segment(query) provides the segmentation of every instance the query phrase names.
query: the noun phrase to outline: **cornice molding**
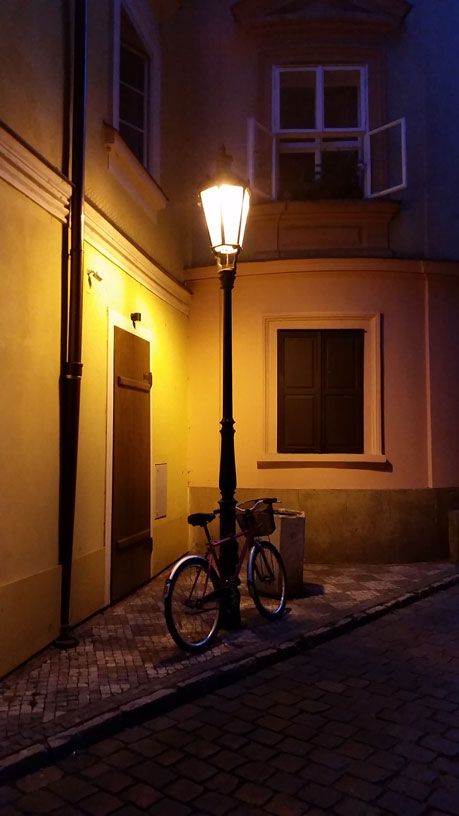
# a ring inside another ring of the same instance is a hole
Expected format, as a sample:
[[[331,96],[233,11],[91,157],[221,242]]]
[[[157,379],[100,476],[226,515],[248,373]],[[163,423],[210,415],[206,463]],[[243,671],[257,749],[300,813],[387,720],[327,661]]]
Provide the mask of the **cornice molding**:
[[[69,202],[72,188],[70,182],[66,179],[42,157],[10,130],[0,124],[0,177],[62,223],[66,223],[69,211]]]
[[[278,27],[295,24],[320,25],[353,25],[357,27],[365,26],[385,32],[397,28],[413,6],[406,0],[238,0],[232,7],[233,16],[237,22],[244,26],[259,28],[264,27]]]
[[[86,202],[85,207],[85,241],[105,257],[162,300],[181,312],[187,315],[189,311],[191,295],[184,285],[170,276],[151,259],[146,256],[138,249],[99,213],[90,203]]]

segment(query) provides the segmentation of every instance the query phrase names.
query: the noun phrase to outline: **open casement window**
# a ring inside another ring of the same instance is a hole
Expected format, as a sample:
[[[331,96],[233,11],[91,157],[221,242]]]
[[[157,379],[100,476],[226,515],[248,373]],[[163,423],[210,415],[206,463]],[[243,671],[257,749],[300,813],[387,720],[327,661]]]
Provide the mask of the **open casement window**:
[[[390,194],[406,188],[407,184],[406,137],[406,125],[404,117],[374,129],[365,134],[364,141],[365,165],[365,197],[372,198]]]
[[[126,12],[122,8],[121,15],[120,46],[119,79],[119,132],[131,150],[143,165],[147,165],[148,91],[149,58],[137,33]]]
[[[273,67],[272,122],[271,130],[251,118],[248,133],[248,173],[252,189],[262,197],[282,200],[351,199],[384,195],[406,187],[405,120],[399,120],[372,131],[368,130],[367,66],[325,66],[277,66]]]
[[[364,334],[362,330],[345,329],[331,330],[287,330],[277,331],[278,421],[278,451],[286,453],[362,453],[364,436],[363,419],[363,356]]]
[[[248,147],[248,176],[252,192],[262,199],[277,199],[277,167],[276,142],[271,130],[258,123],[252,116],[248,121],[247,143]]]

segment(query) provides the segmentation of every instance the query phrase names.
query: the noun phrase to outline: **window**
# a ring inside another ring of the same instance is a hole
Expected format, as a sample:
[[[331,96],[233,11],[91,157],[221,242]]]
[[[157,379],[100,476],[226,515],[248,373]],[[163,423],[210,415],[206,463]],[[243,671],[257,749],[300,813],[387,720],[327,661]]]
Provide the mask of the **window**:
[[[367,128],[367,113],[366,68],[362,66],[317,66],[313,67],[274,67],[273,72],[273,132],[278,135],[278,198],[292,198],[297,200],[313,198],[362,198],[363,136]]]
[[[359,329],[325,330],[297,330],[287,329],[277,331],[277,341],[278,451],[282,453],[362,453],[364,441],[363,363],[364,331]]]
[[[120,58],[119,83],[119,132],[131,150],[143,165],[147,165],[148,89],[148,82],[149,60],[141,42],[126,12],[122,9],[121,16]]]
[[[139,206],[150,220],[156,222],[158,212],[166,206],[167,198],[159,185],[160,163],[160,58],[158,25],[150,0],[112,0],[114,9],[113,20],[113,73],[112,96],[112,123],[104,122],[105,145],[108,156],[108,170],[122,187],[124,192]]]
[[[269,127],[251,117],[248,122],[248,174],[252,190],[261,198],[279,200],[344,199],[368,198],[390,194],[407,187],[405,119],[401,118],[369,130],[369,68],[368,64],[318,65],[271,65],[271,123]],[[378,114],[373,109],[372,118],[378,120]]]

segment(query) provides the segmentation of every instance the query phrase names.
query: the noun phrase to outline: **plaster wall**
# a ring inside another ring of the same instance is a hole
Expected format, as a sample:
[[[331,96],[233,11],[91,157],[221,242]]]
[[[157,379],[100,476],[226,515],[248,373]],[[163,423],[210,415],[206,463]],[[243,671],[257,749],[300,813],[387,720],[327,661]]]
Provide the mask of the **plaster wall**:
[[[455,0],[444,0],[440,3],[434,3],[429,0],[411,0],[413,6],[402,27],[388,38],[386,51],[388,120],[406,116],[407,131],[408,189],[394,197],[402,201],[401,213],[392,225],[392,248],[397,254],[439,259],[457,260],[459,256],[456,237],[459,229],[459,214],[455,192],[459,182],[459,171],[453,159],[456,149],[456,138],[459,116],[455,102],[459,93],[459,74],[451,67],[455,64],[457,48],[457,32],[459,25],[459,6]]]
[[[1,498],[0,537],[2,544],[2,563],[0,583],[7,583],[54,566],[57,561],[58,473],[59,428],[58,395],[60,336],[60,251],[61,227],[58,222],[4,182],[0,180],[0,209],[8,214],[8,221],[2,220],[0,247],[0,266],[3,271],[0,305],[0,347],[3,385],[0,406],[0,462],[0,494]]]
[[[425,357],[424,280],[416,265],[379,262],[351,261],[346,263],[327,260],[240,264],[234,292],[233,350],[234,354],[234,414],[236,421],[235,441],[238,467],[238,483],[242,488],[255,486],[295,488],[361,489],[426,487],[428,483],[428,443]],[[322,467],[320,462],[297,465],[293,462],[268,464],[273,452],[266,449],[265,438],[266,396],[266,356],[264,318],[268,317],[354,314],[382,314],[384,361],[382,396],[384,419],[384,451],[387,462]],[[221,389],[217,374],[220,370],[220,344],[218,323],[220,291],[215,277],[197,279],[199,271],[192,273],[191,355],[193,360],[190,395],[190,452],[191,484],[211,486],[217,479],[219,450],[218,427]]]
[[[162,267],[179,279],[183,278],[182,245],[179,221],[180,212],[167,201],[155,216],[153,206],[149,214],[139,204],[131,190],[136,184],[135,180],[131,184],[124,184],[109,170],[109,158],[105,141],[104,123],[114,124],[113,102],[114,94],[114,11],[116,4],[110,0],[100,0],[89,4],[88,25],[88,71],[86,163],[86,197],[98,207],[115,226],[127,235]],[[154,179],[151,183],[153,189],[156,184],[163,186],[163,168],[169,157],[172,173],[177,173],[176,154],[161,141],[161,129],[155,125],[161,114],[161,101],[156,109],[150,109],[150,127],[156,131],[160,145],[154,145],[156,151],[160,153],[162,161],[149,160],[148,169]],[[152,58],[156,82],[161,83],[161,53],[158,33],[157,49]],[[144,178],[144,171],[133,155],[132,163],[140,178]],[[154,15],[151,5],[147,2],[138,4],[152,14],[152,28],[155,28]],[[166,198],[171,199],[167,183],[163,188]],[[158,101],[162,96],[158,92]]]
[[[332,30],[324,42],[330,47],[368,48],[381,57],[382,88],[372,94],[378,97],[378,116],[372,116],[372,127],[406,116],[408,187],[390,196],[401,203],[401,211],[391,224],[390,249],[396,256],[451,260],[458,259],[457,235],[459,227],[459,215],[455,192],[459,184],[459,170],[454,159],[458,117],[456,101],[459,93],[459,74],[454,69],[459,21],[459,6],[456,0],[413,0],[413,7],[399,28],[381,38],[361,33],[338,36]],[[236,24],[231,13],[231,0],[203,0],[185,5],[161,27],[171,85],[179,89],[165,107],[171,114],[170,123],[183,112],[185,116],[186,145],[177,151],[178,174],[171,164],[171,187],[183,202],[183,215],[188,228],[186,263],[191,266],[207,263],[206,235],[200,214],[192,205],[191,195],[207,172],[214,172],[213,158],[222,141],[235,159],[234,169],[245,177],[247,173],[247,117],[263,118],[259,101],[269,94],[269,80],[262,69],[266,55],[288,49],[307,58],[308,47],[317,48],[317,36],[303,29],[271,30],[269,25],[256,33]]]
[[[63,161],[62,134],[65,65],[70,53],[65,22],[72,6],[68,3],[57,4],[52,0],[3,0],[0,4],[0,27],[1,37],[0,62],[0,79],[1,119],[27,141],[52,164],[61,170]]]
[[[428,308],[430,331],[429,365],[432,439],[432,483],[434,487],[444,487],[458,483],[459,444],[458,421],[459,391],[459,275],[437,274],[433,270],[428,276]],[[428,265],[426,269],[431,269],[433,265]]]
[[[60,334],[60,252],[61,226],[56,220],[4,182],[0,180],[0,210],[9,215],[0,228],[0,267],[3,272],[0,305],[0,354],[2,361],[2,395],[0,401],[0,533],[1,555],[0,590],[0,674],[4,673],[46,644],[58,633],[60,573],[58,565],[58,484],[59,438],[58,393]]]
[[[154,463],[167,463],[168,476],[167,493],[167,516],[153,523],[152,573],[156,573],[183,552],[188,508],[187,481],[187,416],[186,411],[187,367],[186,356],[188,328],[186,315],[158,298],[88,243],[85,252],[85,270],[94,270],[102,279],[98,281],[85,275],[84,298],[83,373],[81,396],[80,437],[74,551],[76,560],[81,560],[81,578],[74,583],[72,606],[74,613],[73,622],[86,616],[104,604],[105,571],[103,567],[106,527],[111,521],[106,516],[107,436],[112,430],[107,425],[107,392],[108,366],[113,364],[108,358],[108,314],[110,310],[129,320],[130,312],[141,312],[141,327],[151,333],[152,409],[152,480],[155,474]],[[155,483],[152,483],[152,514],[155,515]],[[83,573],[93,587],[89,593]]]

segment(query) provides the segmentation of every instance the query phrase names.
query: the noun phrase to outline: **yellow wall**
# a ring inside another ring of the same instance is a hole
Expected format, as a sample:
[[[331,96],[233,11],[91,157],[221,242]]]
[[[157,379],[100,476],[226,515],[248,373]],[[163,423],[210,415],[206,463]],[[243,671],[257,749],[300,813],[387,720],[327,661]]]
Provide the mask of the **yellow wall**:
[[[61,229],[59,223],[15,190],[0,180],[0,211],[8,214],[8,220],[2,219],[0,230],[0,267],[2,271],[2,294],[0,300],[0,358],[2,362],[2,384],[0,404],[0,535],[1,557],[0,582],[0,674],[8,670],[51,639],[57,633],[58,621],[56,614],[59,598],[58,542],[57,538],[58,506],[59,431],[58,398],[60,331],[60,245]],[[10,631],[14,632],[14,642],[7,636]]]
[[[57,168],[62,169],[62,145],[63,97],[61,87],[64,77],[64,62],[69,53],[63,35],[66,13],[65,4],[56,4],[54,0],[2,0],[0,7],[1,48],[0,55],[0,83],[1,117],[7,124]],[[72,13],[71,4],[67,4],[70,17]]]
[[[426,280],[421,263],[392,260],[326,260],[319,261],[294,261],[239,264],[234,294],[233,330],[235,443],[239,488],[252,488],[385,489],[430,487],[430,425],[426,369],[429,325],[425,318]],[[269,315],[361,314],[378,313],[382,314],[384,360],[382,398],[386,463],[377,466],[323,467],[318,464],[257,467],[257,462],[269,459],[265,444],[265,351],[264,318]],[[221,358],[219,321],[220,291],[216,275],[210,268],[189,271],[190,285],[193,291],[191,333],[190,446],[191,485],[205,487],[216,486],[218,478],[220,400],[221,384],[219,377]],[[436,316],[434,372],[442,399],[436,398],[436,468],[438,485],[455,484],[458,479],[458,457],[448,454],[447,441],[454,429],[451,420],[457,401],[447,387],[454,366],[443,369],[438,347],[443,343],[448,348],[446,340],[456,307],[451,304],[449,322],[440,335],[442,300],[451,296],[443,281],[432,304]],[[440,401],[443,415],[448,418],[441,440]]]
[[[80,436],[74,552],[77,560],[105,550],[105,512],[107,465],[107,408],[108,352],[109,310],[129,320],[130,312],[141,312],[141,329],[151,332],[152,399],[152,463],[167,463],[168,475],[167,495],[167,516],[154,522],[152,572],[156,573],[187,549],[186,519],[188,506],[187,485],[187,350],[188,321],[187,316],[149,291],[90,245],[86,245],[84,269],[96,271],[102,280],[98,281],[93,278],[90,286],[86,273],[84,289],[83,372],[81,399]],[[84,579],[75,584],[72,607],[75,611],[72,622],[88,615],[108,600],[104,591],[104,570],[88,570],[88,580],[96,583],[88,594]],[[153,485],[153,516],[155,494]]]

